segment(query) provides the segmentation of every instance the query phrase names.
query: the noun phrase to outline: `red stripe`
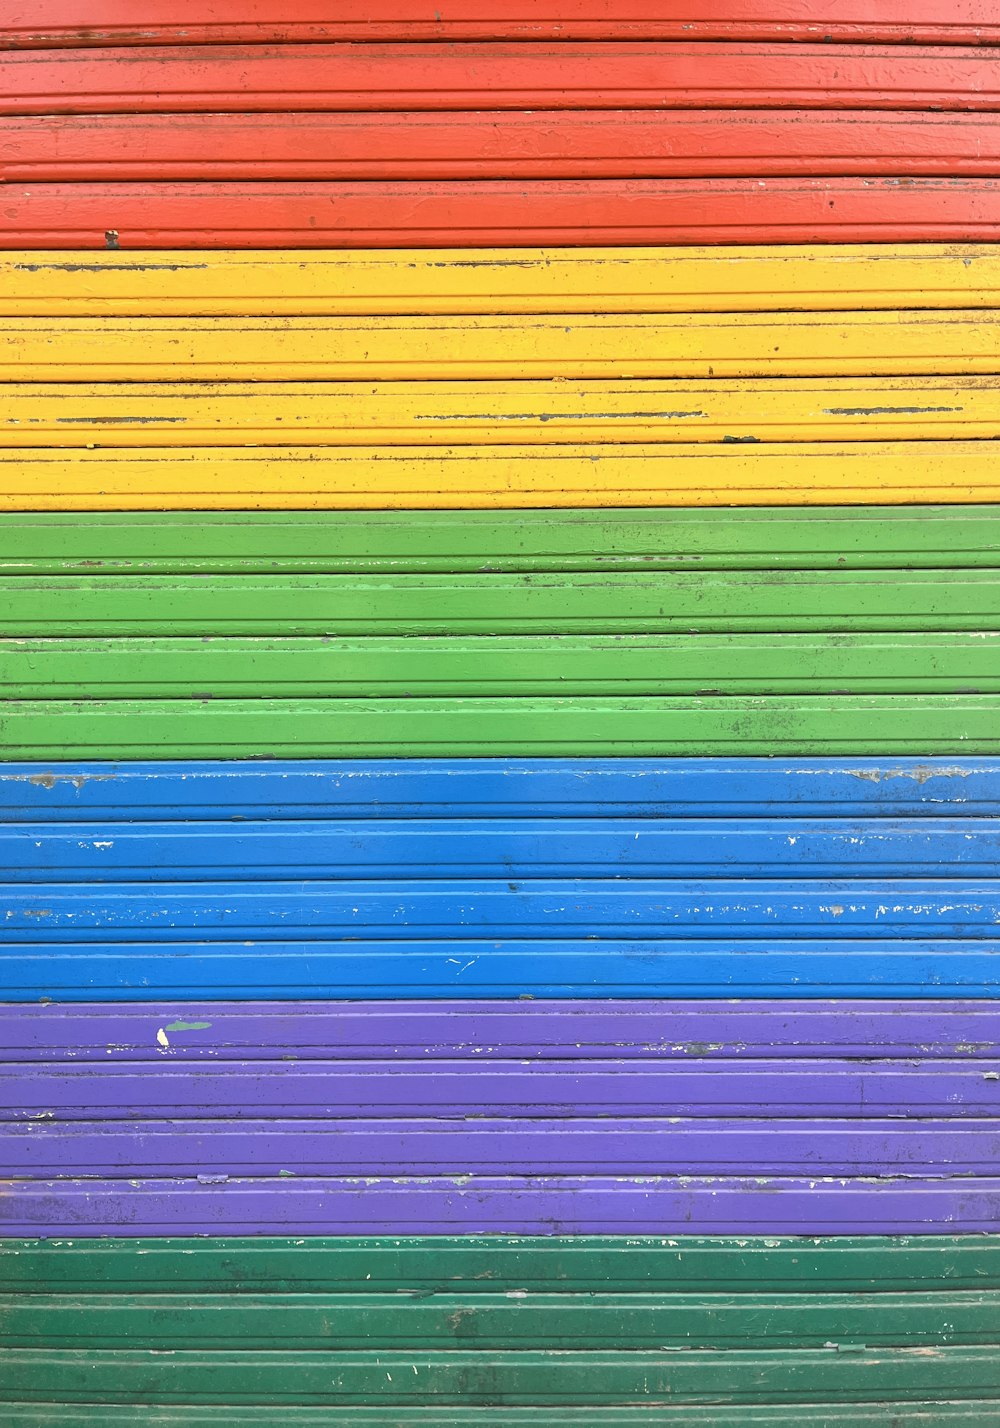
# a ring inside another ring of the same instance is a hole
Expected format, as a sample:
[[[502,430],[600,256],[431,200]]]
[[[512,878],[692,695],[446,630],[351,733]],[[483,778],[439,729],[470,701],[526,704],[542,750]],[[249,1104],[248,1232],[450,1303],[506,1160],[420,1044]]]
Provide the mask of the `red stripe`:
[[[958,241],[1000,241],[1000,180],[984,179],[759,179],[520,182],[251,184],[38,184],[26,189],[9,185],[0,204],[0,248],[133,248],[514,246],[545,244],[659,244]]]
[[[1000,127],[992,116],[969,114],[753,111],[731,113],[676,111],[562,111],[541,115],[510,112],[384,115],[337,115],[87,116],[9,119],[0,130],[0,178],[8,182],[135,180],[554,178],[873,175],[1000,175]]]
[[[166,0],[10,0],[0,21],[0,44],[24,46],[183,43],[261,43],[339,40],[556,38],[561,39],[797,39],[968,44],[1000,42],[1000,17],[990,0],[788,0],[564,0],[544,8],[535,0],[336,0]]]
[[[989,50],[802,45],[688,44],[309,45],[262,48],[204,48],[10,51],[0,55],[0,113],[347,111],[538,108],[757,108],[994,109],[1000,107],[1000,64]]]

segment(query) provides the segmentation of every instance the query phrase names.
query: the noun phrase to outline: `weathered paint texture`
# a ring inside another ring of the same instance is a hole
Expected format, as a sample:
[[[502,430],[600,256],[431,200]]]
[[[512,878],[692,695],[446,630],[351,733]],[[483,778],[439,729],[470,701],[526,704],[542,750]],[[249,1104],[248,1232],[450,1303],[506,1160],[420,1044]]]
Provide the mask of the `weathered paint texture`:
[[[237,512],[56,512],[0,513],[0,573],[44,575],[157,574],[329,574],[581,572],[767,570],[797,571],[898,570],[996,568],[1000,523],[991,505],[904,507],[816,507],[805,509],[654,508],[626,510],[548,510],[543,519],[526,520],[523,511]]]
[[[1000,208],[988,115],[1000,108],[1000,89],[990,51],[977,45],[997,29],[962,18],[929,26],[870,15],[817,29],[814,15],[732,15],[692,22],[688,13],[618,16],[605,7],[559,24],[523,13],[395,15],[333,22],[308,16],[175,20],[90,22],[89,34],[17,15],[0,41],[0,111],[14,121],[0,149],[6,199],[0,214],[0,246],[8,248],[329,248],[572,244],[994,241],[1000,231]]]
[[[493,1422],[500,1424],[582,1423],[598,1404],[601,1424],[646,1422],[658,1403],[683,1425],[790,1424],[807,1416],[831,1424],[876,1422],[872,1406],[917,1423],[981,1423],[995,1389],[997,1245],[981,1237],[810,1240],[661,1238],[413,1239],[7,1241],[0,1243],[0,1336],[5,1352],[4,1402],[18,1424],[107,1422],[214,1423],[227,1411],[247,1422],[400,1424]],[[704,1408],[703,1371],[711,1373],[714,1405]],[[429,1384],[435,1410],[418,1407]],[[503,1407],[512,1397],[535,1407]]]
[[[403,1182],[419,1193],[408,1224],[428,1234],[478,1211],[493,1232],[537,1227],[550,1209],[557,1227],[571,1196],[590,1206],[597,1230],[641,1232],[655,1207],[664,1233],[714,1226],[719,1205],[752,1206],[765,1186],[776,1197],[760,1228],[812,1234],[849,1225],[882,1232],[889,1214],[926,1216],[906,1224],[979,1229],[984,1205],[995,1203],[1000,1087],[1000,1013],[976,1003],[799,1003],[699,1004],[458,1003],[202,1004],[181,1014],[162,1005],[11,1008],[0,1016],[0,1102],[16,1109],[0,1119],[0,1155],[12,1176],[0,1212],[6,1233],[52,1233],[99,1234],[103,1225],[127,1225],[137,1208],[121,1179],[157,1177],[147,1196],[164,1224],[210,1230],[253,1200],[262,1231],[391,1232],[393,1196]],[[807,1333],[804,1320],[792,1312],[783,1331],[778,1304],[768,1334]],[[299,1349],[313,1347],[310,1330],[285,1316],[285,1332]],[[632,1347],[663,1347],[663,1331],[652,1324]],[[350,1176],[364,1177],[366,1198],[351,1208]],[[131,1313],[129,1347],[142,1348],[142,1319]],[[858,1192],[879,1187],[860,1223]],[[316,1221],[303,1224],[300,1193],[308,1193]],[[741,1348],[757,1346],[751,1330],[733,1327]],[[818,1181],[815,1204],[800,1193],[806,1176]],[[16,1308],[0,1318],[17,1340],[18,1330]],[[580,1332],[600,1336],[592,1307]],[[538,1340],[523,1309],[524,1342]],[[219,1187],[210,1205],[200,1191],[204,1183]],[[346,1320],[337,1341],[353,1347]],[[50,1203],[52,1220],[39,1221],[42,1203]],[[828,1327],[826,1337],[862,1331]],[[189,1313],[187,1334],[201,1338]]]
[[[686,41],[600,44],[554,43],[375,45],[171,46],[132,49],[126,56],[113,47],[64,51],[0,51],[0,114],[81,114],[127,112],[203,112],[480,110],[647,109],[714,110],[774,108],[993,111],[1000,107],[1000,82],[991,52],[973,47],[941,51],[932,47],[729,43]]]
[[[832,23],[811,0],[742,5],[567,0],[557,14],[512,0],[379,4],[204,0],[18,0],[0,20],[0,605],[0,799],[0,1166],[0,1414],[15,1424],[521,1424],[669,1422],[684,1425],[982,1424],[996,1416],[1000,1179],[998,530],[996,473],[1000,192],[996,15],[979,2],[841,5]]]
[[[982,247],[919,256],[905,248],[866,258],[862,252],[711,255],[554,256],[460,258],[331,256],[296,267],[258,255],[175,265],[162,255],[150,265],[11,260],[5,270],[9,316],[0,338],[0,507],[3,511],[161,509],[410,509],[754,506],[992,502],[999,490],[987,443],[1000,429],[990,381],[998,362],[995,263]],[[234,293],[248,291],[242,312]]]
[[[997,307],[1000,296],[1000,255],[992,245],[966,242],[958,246],[902,244],[735,248],[720,253],[713,248],[543,249],[439,251],[167,251],[134,256],[113,250],[82,256],[74,251],[0,253],[0,311],[6,316],[256,316],[484,313],[717,313],[773,311],[779,292],[781,310],[814,312]]]
[[[704,511],[406,514],[228,517],[91,515],[78,521],[46,513],[5,516],[0,633],[0,728],[8,757],[407,756],[822,753],[916,755],[996,752],[1000,682],[996,520],[991,509],[918,508],[897,514],[877,510],[782,513]],[[106,452],[67,453],[66,466],[90,456],[106,481]]]
[[[7,994],[16,1000],[220,996],[713,996],[876,996],[992,995],[997,985],[992,930],[997,917],[995,768],[949,761],[794,765],[686,763],[497,762],[466,764],[135,767],[39,764],[10,767],[0,784],[10,823],[4,957]]]
[[[1000,163],[1000,138],[994,116],[977,112],[757,110],[720,114],[711,110],[551,110],[540,124],[538,113],[513,111],[246,114],[99,114],[68,120],[60,116],[7,117],[0,133],[0,172],[7,183],[178,181],[511,179],[772,177],[842,175],[995,177]]]
[[[80,47],[125,44],[146,46],[180,41],[186,44],[313,42],[334,40],[627,39],[723,39],[988,44],[1000,41],[1000,29],[988,0],[954,0],[945,14],[938,0],[841,0],[835,16],[819,0],[701,0],[696,11],[677,0],[632,0],[626,10],[608,0],[560,0],[557,6],[540,7],[531,0],[458,0],[443,7],[429,0],[341,0],[334,16],[321,0],[245,0],[237,6],[230,0],[105,0],[20,0],[0,24],[0,42],[5,47]]]

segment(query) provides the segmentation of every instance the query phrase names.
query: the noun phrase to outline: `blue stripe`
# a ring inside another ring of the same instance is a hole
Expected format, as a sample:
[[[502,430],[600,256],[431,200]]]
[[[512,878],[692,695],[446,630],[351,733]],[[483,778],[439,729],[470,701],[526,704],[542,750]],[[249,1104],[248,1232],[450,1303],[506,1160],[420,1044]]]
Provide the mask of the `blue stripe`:
[[[497,816],[530,810],[547,815],[730,816],[804,814],[927,815],[950,809],[978,816],[1000,814],[1000,762],[990,759],[837,757],[801,758],[452,759],[97,762],[12,762],[0,765],[0,821],[78,819],[92,815],[123,819],[253,816],[277,817]]]

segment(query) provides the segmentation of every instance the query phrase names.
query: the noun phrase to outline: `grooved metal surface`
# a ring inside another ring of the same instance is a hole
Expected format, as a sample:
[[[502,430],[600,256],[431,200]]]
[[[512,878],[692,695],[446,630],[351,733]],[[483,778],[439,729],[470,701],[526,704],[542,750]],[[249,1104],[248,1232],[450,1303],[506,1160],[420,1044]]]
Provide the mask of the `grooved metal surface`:
[[[552,43],[373,45],[226,46],[64,50],[0,51],[0,114],[167,112],[370,111],[520,109],[766,108],[773,107],[993,110],[1000,107],[1000,83],[992,54],[976,48],[727,43],[680,42]]]
[[[9,183],[299,179],[310,181],[583,178],[895,175],[996,176],[1000,165],[1000,135],[990,114],[911,110],[903,112],[757,109],[723,114],[709,110],[553,110],[546,113],[472,110],[463,112],[355,113],[82,115],[69,124],[62,116],[7,117],[0,133],[0,175]]]
[[[8,994],[13,1000],[223,996],[576,996],[878,996],[991,995],[996,985],[992,931],[996,917],[994,769],[949,761],[792,765],[691,763],[497,762],[239,767],[158,765],[123,772],[86,764],[14,766],[0,783],[11,831],[3,959]]]
[[[939,0],[864,0],[838,4],[836,16],[815,0],[702,0],[694,11],[685,0],[632,0],[627,7],[604,0],[561,0],[557,7],[541,9],[529,0],[460,0],[445,7],[423,0],[341,0],[334,15],[320,0],[244,0],[238,7],[226,0],[89,0],[20,0],[0,24],[0,42],[9,46],[100,46],[110,44],[151,45],[181,40],[186,44],[343,40],[592,39],[769,39],[904,42],[955,44],[993,43],[1000,38],[1000,29],[988,0],[954,0],[943,14]]]
[[[202,1187],[213,1186],[226,1224],[250,1196],[265,1234],[298,1225],[305,1193],[319,1218],[309,1230],[329,1233],[392,1232],[394,1193],[405,1186],[420,1191],[407,1222],[418,1233],[472,1226],[459,1217],[478,1207],[493,1232],[536,1227],[546,1212],[557,1231],[569,1204],[581,1200],[607,1232],[646,1228],[643,1205],[664,1215],[660,1229],[713,1228],[719,1202],[752,1210],[755,1186],[776,1196],[767,1225],[779,1232],[818,1233],[851,1223],[857,1192],[877,1184],[889,1214],[930,1215],[932,1224],[976,1229],[995,1192],[1000,1015],[979,1003],[277,1004],[197,1006],[185,1017],[142,1003],[29,1009],[0,1014],[2,1102],[18,1110],[0,1120],[1,1154],[12,1175],[0,1212],[7,1233],[98,1233],[107,1224],[125,1225],[133,1214],[132,1192],[145,1182],[147,1208],[165,1216],[162,1225],[215,1226]],[[722,1333],[727,1347],[768,1347],[772,1338],[801,1335],[801,1344],[862,1332],[861,1328],[809,1326],[779,1302],[758,1334],[737,1322],[728,1336],[709,1315],[703,1334]],[[695,1347],[698,1310],[643,1328],[644,1319],[615,1318],[616,1348]],[[173,1321],[167,1304],[146,1326],[137,1305],[129,1314],[129,1348],[157,1347],[165,1334],[175,1349],[206,1347],[194,1313]],[[339,1313],[341,1348],[400,1345],[377,1305],[357,1299]],[[100,1304],[71,1310],[58,1337],[65,1347],[113,1347]],[[47,1320],[0,1304],[0,1321],[14,1348],[30,1347]],[[283,1333],[295,1349],[318,1347],[319,1326],[291,1302],[283,1315]],[[538,1331],[523,1305],[520,1336],[500,1318],[481,1346],[537,1346]],[[600,1347],[600,1305],[560,1332],[581,1347]],[[955,1342],[982,1342],[989,1315],[963,1319],[962,1302],[953,1303]],[[865,1333],[865,1342],[916,1344],[903,1303],[891,1329]],[[413,1345],[435,1348],[446,1317],[433,1314]],[[808,1175],[826,1188],[813,1205],[797,1193]],[[863,1224],[875,1234],[887,1228],[878,1199]],[[367,1193],[353,1213],[349,1177],[361,1176]],[[875,1056],[870,1041],[880,1024],[896,1027]],[[237,1330],[245,1348],[257,1346],[253,1319]],[[332,1058],[326,1027],[348,1052]],[[562,1312],[557,1303],[539,1305],[543,1317]],[[668,1315],[669,1306],[650,1301],[648,1311]]]

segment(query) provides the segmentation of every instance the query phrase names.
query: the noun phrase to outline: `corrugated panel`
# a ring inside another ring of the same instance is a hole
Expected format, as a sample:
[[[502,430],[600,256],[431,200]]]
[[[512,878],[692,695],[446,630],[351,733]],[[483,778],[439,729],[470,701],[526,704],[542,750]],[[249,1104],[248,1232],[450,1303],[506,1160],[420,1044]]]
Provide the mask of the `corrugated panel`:
[[[201,770],[183,765],[131,770],[122,782],[99,766],[14,768],[1,784],[31,858],[5,890],[7,995],[23,1000],[168,995],[188,1000],[211,996],[411,996],[848,995],[991,995],[997,984],[992,939],[996,896],[993,824],[969,821],[995,812],[995,771],[960,764],[826,767],[660,765],[658,771],[611,762],[589,773],[573,760],[561,765],[506,765],[346,766]],[[39,882],[34,861],[41,850],[47,880]],[[765,819],[737,817],[761,805]]]
[[[334,315],[482,313],[680,313],[997,308],[1000,304],[1000,254],[993,246],[965,243],[960,249],[931,245],[898,245],[729,249],[539,249],[450,251],[162,252],[136,258],[123,253],[23,252],[0,255],[0,312],[7,316],[89,317]]]
[[[820,693],[1000,693],[1000,634],[855,634],[698,637],[629,635],[461,638],[431,636],[350,640],[331,638],[177,638],[0,640],[0,695],[17,699],[136,698],[253,698],[265,690],[269,699],[547,696],[578,698],[593,695],[697,695],[708,689],[727,694]]]
[[[994,56],[980,49],[708,43],[688,40],[680,43],[550,44],[388,44],[174,47],[0,52],[0,114],[156,112],[383,111],[516,109],[767,108],[832,108],[993,110],[1000,107],[1000,85]]]
[[[71,1425],[156,1423],[174,1428],[209,1428],[218,1424],[230,1424],[237,1412],[241,1422],[273,1428],[274,1409],[250,1405],[190,1407],[157,1403],[153,1419],[148,1405],[120,1406],[104,1403],[84,1405],[18,1403],[19,1423],[60,1428]],[[353,1406],[347,1409],[305,1407],[282,1403],[282,1423],[305,1428],[333,1425],[364,1425],[368,1428],[403,1428],[411,1424],[447,1428],[480,1428],[484,1421],[484,1408],[401,1406],[387,1409]],[[490,1406],[488,1422],[498,1428],[539,1428],[543,1425],[617,1425],[649,1424],[649,1407],[602,1408],[597,1420],[594,1408],[566,1408],[550,1406],[540,1409]],[[802,1405],[757,1407],[744,1404],[734,1407],[671,1407],[671,1422],[681,1428],[736,1428],[802,1424]],[[960,1424],[968,1428],[981,1428],[983,1407],[980,1400],[947,1401],[909,1400],[905,1406],[907,1422],[923,1425]],[[810,1405],[810,1417],[820,1414],[825,1428],[885,1424],[885,1413],[899,1404],[853,1404],[828,1403]]]
[[[284,1238],[0,1241],[0,1292],[7,1294],[29,1287],[39,1294],[122,1294],[257,1294],[370,1292],[504,1294],[513,1286],[535,1291],[702,1294],[721,1305],[731,1294],[753,1289],[781,1294],[914,1293],[989,1292],[1000,1289],[1000,1237],[945,1236],[779,1239],[770,1244],[750,1236],[733,1239],[675,1238],[560,1237],[495,1237],[358,1239],[316,1238],[306,1247]]]
[[[1000,810],[1000,765],[993,762],[900,759],[881,764],[860,757],[839,761],[813,757],[795,762],[738,758],[723,760],[483,760],[197,762],[138,764],[9,764],[0,767],[0,822],[37,821],[60,823],[91,815],[126,825],[147,817],[200,821],[207,818],[283,820],[294,818],[507,817],[529,811],[540,817],[627,817],[644,820],[662,817],[939,817],[942,813],[989,818]]]
[[[998,565],[1000,526],[992,506],[944,506],[783,509],[659,508],[624,510],[547,510],[544,519],[527,520],[521,511],[248,512],[90,513],[0,513],[0,572],[25,575],[168,574],[304,574],[563,571],[754,570],[873,570],[947,568],[954,571]]]
[[[0,331],[0,376],[9,381],[319,381],[468,380],[689,378],[693,379],[816,376],[990,375],[1000,365],[1000,326],[993,311],[959,309],[929,313],[922,310],[827,313],[606,314],[521,316],[485,314],[420,316],[209,318],[146,317],[135,319],[14,317]]]
[[[912,449],[900,443],[753,443],[680,447],[676,444],[458,446],[436,448],[363,446],[327,449],[272,447],[263,455],[248,449],[210,448],[76,450],[71,456],[56,450],[0,451],[0,510],[246,509],[531,508],[594,506],[788,505],[846,503],[990,502],[1000,498],[1000,479],[990,450],[977,441],[924,441]]]
[[[5,182],[247,180],[602,178],[857,175],[996,175],[1000,166],[1000,132],[994,118],[981,113],[895,112],[758,110],[721,116],[715,112],[618,110],[550,111],[541,124],[537,113],[485,112],[382,114],[325,114],[99,115],[67,121],[61,117],[7,118],[0,133],[0,172]]]
[[[988,512],[832,512],[820,516],[659,510],[633,516],[573,512],[530,523],[522,515],[358,516],[314,524],[289,517],[213,519],[194,529],[195,518],[93,517],[81,524],[41,515],[5,521],[11,575],[4,576],[0,682],[8,698],[2,725],[9,757],[436,754],[890,752],[996,751],[996,521]]]
[[[511,1350],[498,1363],[494,1352],[471,1349],[462,1352],[424,1351],[414,1365],[412,1353],[397,1351],[257,1351],[250,1358],[235,1351],[203,1351],[164,1356],[138,1350],[118,1350],[107,1368],[107,1390],[121,1402],[162,1398],[239,1406],[256,1403],[312,1405],[330,1401],[332,1375],[339,1405],[369,1403],[376,1397],[387,1405],[415,1406],[423,1402],[540,1405],[620,1404],[643,1394],[646,1408],[703,1403],[710,1392],[716,1403],[767,1405],[780,1370],[783,1400],[803,1405],[830,1398],[849,1402],[874,1398],[903,1405],[963,1393],[966,1402],[994,1402],[998,1385],[994,1347],[935,1351],[921,1357],[918,1349],[860,1350],[845,1355],[804,1349],[793,1356],[779,1351],[733,1351],[711,1365],[713,1389],[705,1389],[706,1354],[699,1351],[600,1351],[580,1357],[562,1352]],[[59,1383],[60,1401],[92,1402],[96,1375],[89,1350],[50,1350],[11,1356],[9,1396],[15,1401],[40,1399],[39,1381]],[[551,1421],[536,1412],[535,1422]]]
[[[0,1248],[0,1285],[7,1296],[2,1329],[15,1376],[5,1388],[18,1424],[156,1423],[194,1427],[221,1422],[273,1423],[276,1402],[283,1422],[295,1424],[533,1424],[594,1422],[594,1408],[495,1407],[497,1396],[517,1386],[527,1325],[537,1359],[554,1367],[571,1359],[604,1383],[612,1344],[615,1364],[636,1368],[633,1383],[619,1374],[623,1398],[641,1398],[641,1406],[600,1409],[601,1424],[647,1423],[656,1406],[630,1347],[650,1339],[672,1345],[671,1363],[693,1347],[716,1384],[720,1367],[732,1371],[724,1405],[682,1407],[670,1392],[670,1421],[692,1428],[799,1424],[804,1414],[829,1425],[875,1424],[901,1413],[908,1423],[982,1425],[995,1391],[988,1358],[967,1351],[994,1338],[997,1242],[986,1237],[828,1240],[678,1239],[653,1239],[516,1239],[266,1240],[6,1241]],[[364,1401],[337,1406],[326,1387],[322,1407],[301,1406],[314,1396],[302,1365],[337,1362],[360,1325],[368,1337],[364,1349],[392,1365],[381,1378],[370,1372]],[[436,1406],[393,1405],[404,1349],[410,1377],[440,1373],[447,1362],[473,1365],[458,1405],[439,1376]],[[925,1385],[935,1402],[904,1397],[898,1365],[927,1359],[961,1364],[965,1377],[942,1402],[940,1385]],[[265,1408],[244,1369],[266,1356],[271,1371]],[[864,1364],[870,1402],[856,1402],[857,1388],[837,1366]],[[211,1360],[217,1373],[192,1402],[193,1369]],[[272,1345],[279,1325],[284,1354],[253,1348],[262,1321]],[[84,1338],[89,1374],[66,1375],[80,1360]],[[161,1357],[139,1347],[144,1328]],[[744,1402],[771,1387],[766,1407]],[[495,1370],[489,1377],[479,1367],[487,1351]],[[812,1386],[799,1365],[817,1373]]]
[[[463,181],[256,182],[87,183],[6,184],[0,218],[0,249],[84,249],[325,248],[484,247],[532,245],[695,245],[996,242],[1000,234],[1000,179],[975,177],[953,178],[798,178]]]
[[[16,1220],[12,1195],[0,1203],[8,1236],[60,1233],[64,1235],[276,1234],[309,1235],[325,1233],[335,1224],[341,1234],[481,1234],[488,1225],[523,1234],[567,1233],[658,1234],[923,1234],[949,1228],[966,1233],[994,1232],[1000,1203],[1000,1178],[988,1175],[941,1178],[940,1169],[915,1182],[909,1173],[853,1179],[809,1170],[804,1177],[597,1174],[507,1177],[490,1174],[469,1178],[464,1167],[444,1177],[399,1175],[398,1161],[388,1176],[342,1176],[240,1177],[209,1173],[187,1180],[136,1175],[114,1179],[114,1197],[98,1201],[90,1179],[16,1181]],[[590,1363],[573,1386],[577,1394],[604,1381],[602,1365]],[[705,1392],[703,1354],[689,1383]],[[416,1386],[417,1395],[443,1396],[426,1381]],[[722,1391],[717,1377],[708,1390],[717,1403]],[[49,1381],[36,1367],[34,1386]],[[987,1358],[995,1372],[997,1357],[993,1350]],[[682,1394],[682,1381],[673,1380],[670,1387]],[[757,1139],[769,1138],[764,1122]],[[784,1380],[786,1402],[793,1385]],[[915,1399],[923,1396],[911,1379]],[[817,1363],[830,1362],[829,1350]],[[323,1385],[329,1389],[329,1363]],[[532,1392],[546,1392],[541,1381]]]
[[[335,16],[322,0],[244,0],[236,6],[229,0],[104,0],[16,0],[0,23],[0,44],[25,47],[124,44],[278,43],[290,41],[436,39],[779,39],[974,44],[1000,41],[1000,28],[989,0],[952,0],[944,14],[939,0],[851,0],[839,3],[834,17],[812,0],[702,0],[694,9],[686,0],[632,0],[626,8],[609,0],[565,0],[546,11],[530,0],[462,0],[444,5],[426,0],[340,0]]]
[[[436,1009],[362,1003],[346,1007],[222,1006],[185,1019],[145,1004],[127,1012],[107,1006],[8,1010],[0,1018],[4,1041],[3,1102],[19,1108],[0,1123],[3,1160],[12,1176],[0,1212],[9,1233],[66,1231],[87,1235],[129,1222],[131,1195],[121,1177],[158,1176],[174,1210],[211,1229],[200,1185],[218,1185],[223,1216],[244,1189],[259,1196],[262,1231],[278,1232],[304,1178],[319,1197],[317,1231],[389,1232],[380,1201],[402,1182],[425,1190],[409,1228],[430,1233],[460,1206],[477,1208],[489,1230],[517,1230],[508,1196],[527,1196],[536,1217],[571,1189],[556,1177],[577,1177],[580,1197],[610,1219],[600,1229],[644,1228],[641,1212],[603,1179],[646,1176],[667,1235],[711,1220],[718,1200],[768,1188],[778,1197],[769,1226],[787,1232],[818,1233],[853,1215],[855,1191],[875,1177],[884,1196],[905,1176],[917,1205],[930,1176],[939,1223],[976,1229],[978,1213],[962,1194],[995,1197],[1000,1014],[962,1005],[888,1003],[871,1011],[842,1004],[690,1008],[652,1003],[642,1010],[538,1003],[499,1008],[459,1002]],[[569,1312],[560,1336],[583,1349],[618,1335],[617,1348],[769,1346],[774,1338],[816,1347],[843,1336],[871,1345],[921,1341],[907,1326],[907,1307],[866,1329],[846,1297],[817,1325],[776,1301],[766,1329],[684,1314],[663,1303],[646,1305],[652,1323],[621,1313],[601,1329],[601,1305],[591,1299],[584,1319]],[[379,1305],[356,1297],[338,1313],[337,1347],[352,1348],[360,1334],[402,1348],[409,1323],[414,1347],[437,1347],[458,1302],[431,1305],[424,1328],[412,1317],[396,1328],[379,1316]],[[141,1307],[131,1312],[129,1348],[205,1347],[197,1309],[173,1321],[167,1304],[146,1325]],[[514,1348],[544,1337],[524,1304],[516,1326],[487,1313],[476,1343]],[[57,1337],[68,1347],[113,1347],[114,1318],[102,1332],[99,1301],[74,1335],[68,1320]],[[1,1315],[13,1347],[29,1347],[46,1322],[30,1316],[36,1304]],[[282,1320],[291,1348],[319,1347],[304,1304],[289,1304]],[[981,1342],[990,1319],[970,1303],[973,1322],[952,1302],[954,1342]],[[340,1200],[354,1175],[365,1178],[367,1219],[341,1220]],[[855,1061],[856,1046],[882,1022],[897,1023],[878,1055]],[[794,1181],[811,1175],[826,1181],[826,1208],[797,1199]],[[252,1308],[238,1332],[245,1347],[257,1347]],[[875,1199],[863,1227],[877,1233],[887,1226]],[[39,1222],[39,1191],[52,1195],[52,1220]],[[919,1063],[899,1056],[908,1041],[920,1041]],[[676,1039],[695,1026],[713,1045]],[[326,1044],[323,1032],[343,1014],[345,1027]],[[251,1056],[238,1052],[251,1026],[257,1037]],[[688,1197],[690,1221],[677,1218],[677,1194]],[[537,1308],[558,1323],[560,1306],[545,1300]],[[336,1055],[342,1037],[353,1054]]]
[[[282,32],[307,43],[275,43],[274,19],[192,17],[125,24],[123,49],[110,44],[123,16],[60,36],[42,23],[35,42],[56,48],[22,48],[32,21],[15,16],[0,47],[0,112],[17,119],[0,151],[7,187],[0,217],[0,246],[33,248],[482,246],[525,242],[590,244],[994,240],[1000,232],[996,158],[977,118],[1000,107],[991,52],[975,45],[913,44],[914,39],[996,38],[958,19],[921,29],[921,19],[840,23],[835,36],[808,15],[776,20],[771,12],[691,22],[685,15],[608,15],[570,15],[552,42],[552,21],[531,24],[528,15],[365,15],[325,27],[314,15],[283,17]],[[831,38],[893,41],[828,44]]]
[[[875,1049],[888,1066],[925,1076],[921,1055],[933,1067],[958,1064],[968,1086],[978,1075],[980,1094],[997,1097],[988,1068],[1000,1057],[1000,1011],[988,1001],[817,1001],[645,1000],[496,1002],[468,999],[457,1001],[208,1001],[188,1005],[180,1016],[172,1002],[0,1006],[0,1054],[9,1077],[42,1066],[50,1076],[64,1068],[77,1081],[90,1069],[86,1085],[97,1090],[94,1070],[130,1073],[143,1066],[151,1083],[159,1072],[174,1079],[188,1068],[202,1068],[213,1085],[235,1068],[237,1077],[260,1072],[279,1082],[333,1062],[349,1070],[373,1062],[380,1075],[400,1066],[409,1073],[456,1062],[484,1064],[487,1083],[495,1065],[515,1059],[517,1074],[565,1074],[567,1055],[578,1075],[610,1061],[625,1069],[665,1070],[709,1080],[717,1069],[753,1088],[761,1064],[782,1066],[791,1081],[833,1064],[846,1076],[878,1078],[885,1070],[870,1053]],[[786,1253],[777,1258],[789,1276],[810,1274],[812,1246],[804,1245],[801,1263]],[[0,1285],[27,1268],[4,1256],[0,1242]],[[716,1278],[726,1259],[708,1254],[705,1272]],[[953,1265],[947,1272],[953,1287],[960,1287],[961,1271]],[[962,1259],[978,1261],[979,1250],[970,1242]],[[636,1257],[623,1246],[624,1263],[632,1266]],[[881,1270],[891,1288],[892,1262]],[[182,1278],[188,1272],[182,1262],[171,1273]],[[917,1242],[908,1258],[925,1257]],[[872,1285],[844,1283],[838,1287],[867,1289]],[[91,1263],[81,1251],[73,1263]],[[150,1269],[152,1289],[161,1277]]]
[[[758,755],[926,756],[1000,753],[997,695],[782,695],[674,696],[496,697],[485,710],[466,697],[408,697],[404,702],[374,698],[214,700],[197,696],[189,704],[157,699],[10,701],[0,720],[0,736],[8,758],[250,758],[480,757],[501,753],[509,757],[652,755],[679,757]]]
[[[600,444],[993,439],[1000,437],[1000,385],[991,377],[908,377],[879,378],[776,378],[723,380],[519,381],[332,383],[10,383],[0,389],[0,447],[156,447],[272,445],[338,446],[347,445],[412,446],[497,445],[586,441]]]
[[[1000,611],[1000,569],[951,570],[930,568],[921,570],[721,570],[704,573],[688,570],[587,572],[290,574],[281,576],[226,574],[114,574],[44,577],[2,576],[3,611],[0,626],[6,636],[97,636],[316,635],[320,636],[623,633],[718,633],[983,630],[995,627]]]

